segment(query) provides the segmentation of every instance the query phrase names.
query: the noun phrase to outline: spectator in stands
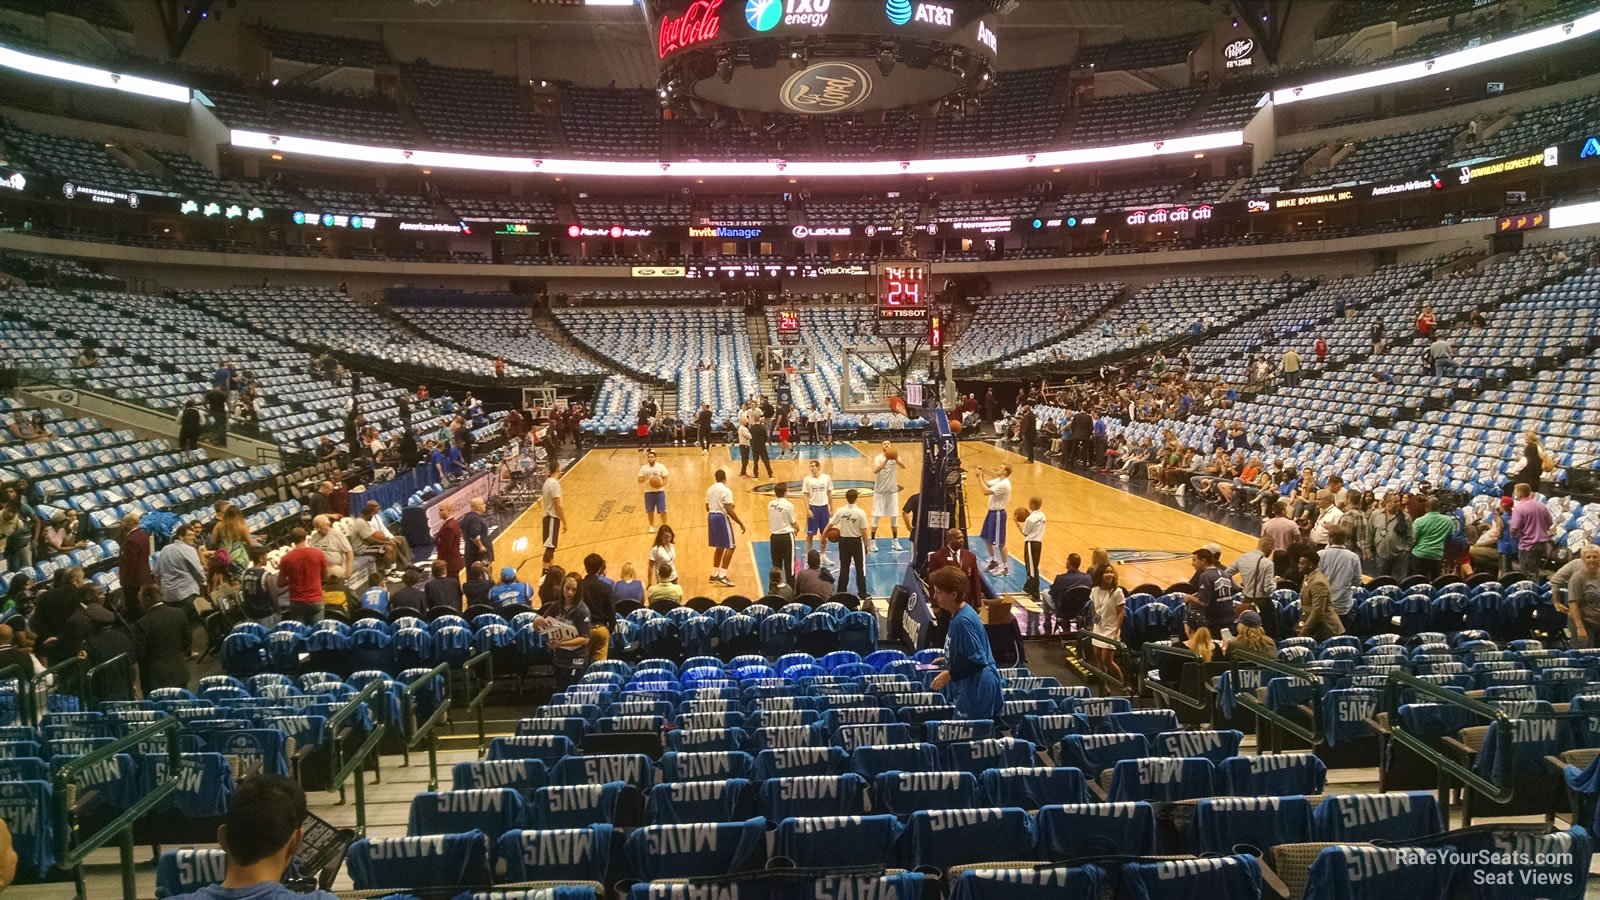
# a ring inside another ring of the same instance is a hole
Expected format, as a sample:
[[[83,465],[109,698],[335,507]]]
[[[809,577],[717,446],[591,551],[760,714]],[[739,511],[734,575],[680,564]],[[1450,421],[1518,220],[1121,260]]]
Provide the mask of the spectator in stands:
[[[422,577],[416,568],[406,568],[401,577],[403,587],[390,597],[390,606],[392,611],[405,610],[418,614],[425,612],[427,607],[426,595],[422,587],[417,587]]]
[[[1454,372],[1454,349],[1448,340],[1442,335],[1437,335],[1426,348],[1426,355],[1429,360],[1432,374],[1439,377],[1450,377]]]
[[[78,514],[75,510],[57,511],[52,517],[50,523],[43,528],[43,548],[50,556],[64,554],[89,546],[87,542],[79,539],[79,523]]]
[[[1326,574],[1319,569],[1320,557],[1316,550],[1308,545],[1302,545],[1299,550],[1299,564],[1302,577],[1300,588],[1301,618],[1296,631],[1297,635],[1311,638],[1319,642],[1344,632],[1343,622],[1333,608],[1332,587]]]
[[[1418,336],[1427,339],[1432,337],[1438,319],[1430,306],[1423,306],[1416,320],[1415,329]]]
[[[327,565],[326,556],[319,550],[307,544],[307,531],[296,527],[291,533],[292,547],[280,560],[278,567],[279,579],[288,588],[289,604],[285,614],[286,618],[307,624],[314,624],[322,620],[324,613],[324,598],[323,583]]]
[[[411,549],[403,536],[395,535],[384,521],[378,501],[369,501],[364,505],[361,517],[350,525],[352,537],[359,539],[360,545],[355,548],[358,555],[370,556],[381,562],[379,569],[392,575],[395,568],[409,567],[413,561]]]
[[[267,552],[264,546],[254,545],[248,548],[249,565],[242,574],[239,594],[242,606],[246,615],[256,622],[270,628],[276,626],[288,604],[287,588],[282,583],[279,575],[266,568]]]
[[[228,405],[229,395],[226,389],[214,386],[207,389],[203,395],[217,444],[222,447],[227,447],[228,415]]]
[[[1408,574],[1412,539],[1412,524],[1404,508],[1400,491],[1394,490],[1385,493],[1375,508],[1368,513],[1366,526],[1370,533],[1375,563],[1375,576],[1403,580]]]
[[[310,546],[324,553],[327,563],[324,575],[325,580],[343,581],[354,573],[355,559],[353,549],[342,531],[333,527],[332,519],[328,516],[316,516],[312,522],[314,531],[307,542]]]
[[[767,590],[767,595],[779,598],[785,603],[792,602],[796,596],[795,589],[784,580],[784,573],[782,569],[777,567],[772,567],[769,571]]]
[[[1552,574],[1549,580],[1552,601],[1558,609],[1564,608],[1569,617],[1573,636],[1579,647],[1592,648],[1600,643],[1600,545],[1592,543],[1583,546],[1579,558],[1571,561]],[[0,665],[5,665],[4,659],[0,657]]]
[[[43,414],[37,412],[30,418],[27,410],[19,408],[13,411],[10,424],[6,428],[16,440],[33,442],[46,441],[50,439],[51,435],[45,423]]]
[[[996,718],[1003,704],[1002,683],[976,605],[982,600],[967,595],[971,583],[959,571],[946,567],[929,572],[929,583],[934,604],[950,617],[944,657],[934,662],[942,668],[929,685],[932,691],[947,691],[960,719]]]
[[[38,638],[41,655],[47,665],[53,666],[78,656],[90,632],[90,623],[83,613],[84,574],[81,568],[73,566],[59,569],[52,576],[50,585],[39,598],[36,614],[31,623]]]
[[[590,661],[602,661],[609,658],[609,640],[617,618],[611,581],[605,577],[605,559],[596,553],[589,553],[584,558],[585,577],[581,581],[581,595],[590,612],[591,632],[591,645],[589,649]]]
[[[1091,587],[1089,598],[1094,620],[1089,628],[1094,634],[1119,641],[1126,608],[1126,595],[1118,583],[1118,575],[1113,567],[1102,571],[1100,582]],[[1120,681],[1124,677],[1115,659],[1115,651],[1111,645],[1096,642],[1091,645],[1101,669],[1110,672]]]
[[[670,566],[666,563],[660,563],[655,566],[655,576],[657,580],[647,589],[645,596],[646,605],[652,605],[662,601],[666,601],[675,604],[681,604],[684,592],[681,586],[676,581],[666,580],[671,573]]]
[[[1348,620],[1353,602],[1352,590],[1355,585],[1359,584],[1362,576],[1360,557],[1345,545],[1348,539],[1349,529],[1341,522],[1332,524],[1327,529],[1328,545],[1319,552],[1319,570],[1326,576],[1329,583],[1333,612],[1343,620]]]
[[[1267,657],[1274,657],[1277,651],[1277,644],[1264,628],[1262,615],[1254,610],[1247,610],[1238,617],[1236,636],[1224,643],[1223,654],[1228,657],[1236,649]]]
[[[134,511],[122,517],[119,538],[118,575],[125,596],[136,597],[142,587],[152,580],[150,535],[141,527],[142,512]]]
[[[507,565],[499,571],[499,581],[492,586],[488,593],[488,603],[497,608],[512,605],[518,605],[531,608],[533,593],[531,586],[517,579],[516,569]]]
[[[1048,607],[1046,614],[1064,625],[1068,620],[1080,620],[1084,611],[1083,604],[1075,602],[1073,598],[1081,596],[1073,593],[1082,589],[1092,589],[1096,586],[1093,578],[1087,573],[1081,570],[1081,555],[1072,552],[1066,559],[1066,570],[1055,577],[1045,598]],[[1106,571],[1115,571],[1107,567]]]
[[[817,550],[811,550],[807,552],[806,566],[795,578],[795,593],[797,597],[809,594],[824,598],[830,597],[834,591],[834,581],[830,572],[822,567],[823,559],[821,552]]]
[[[1435,579],[1441,574],[1446,540],[1455,532],[1455,519],[1438,511],[1436,497],[1421,497],[1424,514],[1417,517],[1411,526],[1413,537],[1410,562],[1411,572]]]
[[[7,581],[7,589],[0,607],[0,617],[8,621],[21,616],[21,627],[27,627],[27,618],[34,613],[35,600],[32,576],[25,571],[12,574]]]
[[[158,588],[152,583],[144,588],[139,600],[144,612],[134,626],[134,638],[139,668],[140,684],[145,693],[164,687],[188,688],[188,659],[192,651],[193,631],[181,600],[163,599]]]
[[[1195,572],[1193,582],[1196,587],[1195,592],[1185,596],[1186,603],[1204,612],[1207,625],[1215,632],[1231,627],[1235,619],[1235,585],[1219,566],[1215,552],[1208,548],[1202,548],[1191,553],[1191,562]]]
[[[471,564],[467,570],[467,578],[462,588],[466,606],[488,605],[490,601],[490,594],[496,583],[489,578],[488,564],[482,561],[478,561]]]
[[[1521,451],[1523,459],[1522,467],[1509,478],[1505,491],[1509,496],[1517,483],[1524,483],[1537,492],[1545,472],[1556,468],[1556,463],[1539,441],[1536,430],[1530,429],[1524,432]]]
[[[555,604],[543,606],[541,614],[554,622],[558,629],[550,634],[549,645],[552,651],[557,690],[563,690],[579,681],[590,660],[588,655],[593,646],[593,630],[589,607],[580,595],[580,580],[576,572],[567,573],[560,583],[559,598]]]
[[[80,369],[91,369],[99,365],[100,359],[98,352],[93,345],[85,343],[80,351],[74,363],[74,367]]]
[[[242,511],[235,505],[227,504],[215,522],[208,540],[208,546],[214,552],[213,563],[214,577],[231,578],[242,572],[247,567],[250,556],[250,548],[257,543]],[[226,564],[219,567],[218,562],[226,556]],[[212,587],[218,586],[214,580]]]
[[[1324,489],[1318,492],[1314,501],[1318,510],[1314,521],[1309,530],[1309,540],[1320,548],[1327,546],[1330,542],[1329,529],[1343,521],[1346,513],[1338,504],[1338,498],[1335,492]]]
[[[463,608],[464,595],[458,575],[449,571],[448,565],[441,560],[435,559],[430,567],[431,579],[423,586],[427,610],[443,607],[459,613]]]
[[[460,523],[453,518],[454,506],[451,501],[444,501],[439,504],[438,509],[441,520],[441,526],[433,536],[436,560],[446,563],[450,578],[458,578],[460,573],[465,567],[465,561],[462,550],[462,531]]]
[[[612,595],[616,603],[620,604],[626,600],[643,604],[646,586],[637,578],[635,567],[632,562],[624,562],[621,567],[619,577],[612,585]]]
[[[1537,577],[1547,555],[1554,521],[1548,507],[1532,495],[1531,485],[1520,483],[1514,486],[1514,505],[1511,517],[1511,530],[1517,540],[1518,549],[1517,568],[1524,576]]]
[[[1280,363],[1279,370],[1283,378],[1283,382],[1286,386],[1293,387],[1298,386],[1300,382],[1301,359],[1298,353],[1293,347],[1288,347],[1283,354]]]
[[[323,480],[315,491],[307,497],[306,502],[310,515],[314,518],[318,516],[333,516],[332,497],[336,489],[334,482],[330,480]]]
[[[155,575],[161,586],[162,596],[168,602],[177,603],[192,612],[196,598],[207,596],[207,586],[205,554],[196,547],[203,526],[197,520],[180,525],[174,533],[171,540],[156,556]]]
[[[484,562],[486,573],[489,565],[494,561],[493,541],[489,534],[487,523],[484,518],[486,503],[484,497],[473,497],[469,502],[469,510],[460,520],[460,526],[465,553],[464,560],[468,566],[478,562]]]
[[[259,773],[240,782],[231,799],[227,816],[217,832],[217,842],[226,853],[226,869],[222,882],[182,896],[176,900],[336,900],[333,894],[322,891],[296,892],[281,882],[300,850],[303,837],[302,827],[307,815],[305,794],[298,784],[289,778],[269,773]]]

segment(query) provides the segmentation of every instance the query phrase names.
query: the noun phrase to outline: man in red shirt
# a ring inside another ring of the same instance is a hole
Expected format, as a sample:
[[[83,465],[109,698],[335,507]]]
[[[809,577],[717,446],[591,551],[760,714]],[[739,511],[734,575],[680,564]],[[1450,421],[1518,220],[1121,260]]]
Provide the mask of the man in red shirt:
[[[940,568],[954,566],[962,570],[968,577],[970,596],[965,599],[977,608],[981,608],[982,596],[980,576],[975,554],[967,549],[964,532],[959,528],[950,528],[947,533],[947,542],[944,546],[930,554],[927,570],[928,574]]]
[[[288,590],[290,603],[286,618],[308,624],[315,624],[324,618],[324,604],[323,581],[327,565],[325,553],[307,544],[307,532],[301,528],[295,528],[292,533],[294,547],[280,560],[278,568],[279,580]]]

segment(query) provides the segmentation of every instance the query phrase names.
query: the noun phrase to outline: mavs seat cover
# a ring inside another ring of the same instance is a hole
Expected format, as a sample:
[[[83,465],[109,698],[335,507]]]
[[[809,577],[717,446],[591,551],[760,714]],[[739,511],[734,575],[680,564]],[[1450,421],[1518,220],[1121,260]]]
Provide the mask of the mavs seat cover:
[[[793,748],[763,749],[757,754],[754,780],[763,781],[771,778],[810,775],[833,775],[845,773],[850,757],[841,748],[830,746],[806,746]]]
[[[1091,731],[1087,720],[1080,715],[1073,713],[1056,713],[1056,714],[1036,716],[1024,716],[1018,726],[1018,736],[1040,747],[1053,747],[1068,734],[1086,734]]]
[[[1129,900],[1163,900],[1207,897],[1252,900],[1261,896],[1262,887],[1260,865],[1253,856],[1235,855],[1231,856],[1143,863],[1130,863],[1122,868],[1119,897]]]
[[[765,850],[765,819],[753,818],[742,822],[708,823],[677,825],[654,825],[634,830],[625,841],[625,852],[634,875],[641,880],[718,876],[742,871],[759,866],[761,853]]]
[[[1433,792],[1417,791],[1400,793],[1330,795],[1325,797],[1312,814],[1315,837],[1317,841],[1346,842],[1400,841],[1438,833],[1443,829],[1436,796]]]
[[[548,774],[545,764],[536,759],[516,759],[512,760],[492,760],[463,762],[455,764],[451,770],[453,790],[459,790],[497,788],[506,787],[515,789],[525,796],[531,796],[534,791],[548,783]]]
[[[654,783],[654,768],[649,757],[642,754],[602,754],[578,757],[568,756],[558,761],[551,771],[551,783],[558,785],[578,785],[617,781],[623,781],[643,792]]]
[[[407,831],[408,835],[455,833],[477,830],[493,836],[518,827],[523,819],[523,798],[516,789],[509,787],[473,789],[417,793],[411,804]]]
[[[890,815],[790,818],[779,821],[776,833],[773,852],[775,856],[787,858],[800,867],[882,866],[892,858],[903,831],[903,825],[897,817]]]
[[[965,871],[957,879],[949,900],[1096,900],[1100,897],[1105,874],[1097,865],[1028,868],[981,868]]]
[[[586,828],[551,830],[507,830],[497,841],[495,853],[495,874],[499,882],[547,881],[587,881],[607,883],[615,832],[611,825],[598,824]]]
[[[346,852],[346,864],[356,890],[443,888],[479,883],[487,873],[488,839],[482,832],[473,831],[464,833],[390,838],[361,838],[352,843]]]
[[[939,744],[988,740],[994,738],[994,720],[984,719],[969,720],[961,719],[930,720],[923,723],[923,739],[930,743]]]
[[[490,741],[487,758],[493,760],[518,759],[538,759],[549,765],[573,754],[575,750],[571,740],[561,735],[535,735],[516,737],[498,737]]]
[[[660,762],[663,782],[679,782],[709,780],[723,780],[729,778],[748,778],[755,768],[754,759],[745,752],[678,752],[672,751],[662,755]]]
[[[1243,737],[1242,732],[1235,730],[1205,730],[1201,731],[1175,731],[1163,732],[1156,736],[1152,744],[1153,749],[1168,756],[1179,757],[1203,757],[1217,764],[1236,754]]]
[[[1145,757],[1137,759],[1119,761],[1114,767],[1108,797],[1113,802],[1144,800],[1149,801],[1173,801],[1213,796],[1214,767],[1208,759],[1199,758]]]
[[[875,781],[877,799],[889,813],[905,818],[918,810],[937,809],[961,809],[979,805],[977,779],[971,772],[957,771],[927,771],[915,772],[891,771],[880,774]]]
[[[611,824],[615,822],[618,804],[623,791],[628,785],[621,781],[602,783],[539,787],[534,792],[532,801],[525,806],[525,816],[528,827],[538,829],[580,828],[595,824]]]
[[[1069,734],[1062,738],[1054,753],[1057,765],[1078,768],[1091,778],[1097,778],[1101,772],[1122,760],[1146,757],[1150,755],[1149,741],[1141,734],[1091,734],[1085,735]]]
[[[1068,767],[1045,767],[1032,766],[999,768],[986,770],[981,777],[982,788],[989,804],[1005,807],[1018,807],[1029,810],[1036,810],[1048,805],[1084,803],[1089,799],[1085,777],[1080,770]]]
[[[977,774],[991,768],[1024,767],[1035,765],[1038,761],[1035,747],[1029,742],[1010,737],[1004,738],[952,743],[942,750],[947,768],[971,772]]]
[[[1037,817],[1039,853],[1046,858],[1057,859],[1094,855],[1150,854],[1155,849],[1155,815],[1151,803],[1136,802],[1067,804],[1042,806]]]
[[[871,898],[875,900],[921,900],[925,887],[925,877],[918,873],[823,875],[815,878],[797,877],[791,873],[772,872],[738,875],[708,883],[685,884],[676,883],[636,884],[631,889],[627,900],[801,900],[823,900],[853,898]],[[558,897],[549,900],[566,900]]]
[[[941,769],[935,745],[924,743],[906,744],[857,748],[850,755],[850,770],[871,780],[884,772],[897,770],[906,771],[928,771]]]
[[[1197,804],[1194,819],[1197,851],[1202,854],[1227,854],[1244,845],[1262,851],[1286,843],[1310,842],[1312,834],[1310,808],[1304,796],[1250,796],[1201,799]]]
[[[182,849],[165,851],[158,861],[156,873],[156,894],[158,898],[171,897],[196,891],[206,886],[221,883],[226,876],[226,852],[220,849]]]
[[[51,784],[43,781],[0,782],[0,817],[9,827],[20,868],[38,877],[44,877],[55,864],[53,827],[51,818],[53,790]]]
[[[1465,832],[1451,841],[1458,850],[1468,856],[1491,855],[1485,864],[1461,867],[1471,872],[1468,896],[1478,900],[1579,900],[1586,895],[1587,877],[1594,848],[1594,836],[1584,827],[1575,827],[1568,831],[1535,833],[1529,828],[1490,828]],[[1466,871],[1458,872],[1457,885],[1461,885]]]
[[[906,868],[932,867],[947,871],[952,866],[1018,857],[1032,858],[1035,841],[1035,821],[1021,808],[990,808],[920,810],[910,816],[902,843],[902,861]]]
[[[838,775],[817,775],[768,778],[760,783],[759,811],[768,821],[777,822],[794,817],[818,817],[858,815],[863,812],[867,783],[860,775],[846,773]]]
[[[1326,779],[1326,764],[1311,752],[1297,752],[1234,757],[1226,760],[1218,767],[1223,792],[1235,796],[1259,796],[1310,795],[1322,793]]]
[[[159,808],[173,810],[187,817],[210,818],[226,815],[229,800],[234,789],[234,781],[226,759],[218,753],[182,753],[177,774],[178,786]],[[140,795],[152,792],[159,783],[168,776],[168,756],[152,754],[141,756],[139,760]]]
[[[751,783],[747,778],[732,778],[721,781],[703,780],[663,783],[651,787],[647,802],[647,818],[651,824],[679,824],[700,822],[736,821],[740,806],[746,801]]]
[[[1402,897],[1408,900],[1442,900],[1447,894],[1455,868],[1452,858],[1454,847],[1432,847],[1444,854],[1436,857],[1424,857],[1408,850],[1368,846],[1338,845],[1323,849],[1311,865],[1304,900],[1391,900]]]

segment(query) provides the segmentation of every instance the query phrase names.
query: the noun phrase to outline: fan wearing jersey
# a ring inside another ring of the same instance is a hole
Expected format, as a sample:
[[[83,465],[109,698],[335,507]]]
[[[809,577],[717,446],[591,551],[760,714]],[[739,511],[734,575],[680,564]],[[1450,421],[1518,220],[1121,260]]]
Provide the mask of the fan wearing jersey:
[[[1042,498],[1035,496],[1029,498],[1028,506],[1029,512],[1021,527],[1024,543],[1024,561],[1027,578],[1023,589],[1036,603],[1040,603],[1040,562],[1042,555],[1042,544],[1047,522],[1046,516],[1042,509]],[[1029,634],[1038,634],[1041,617],[1030,615],[1029,620]]]
[[[658,461],[655,451],[650,449],[646,456],[646,461],[637,474],[637,482],[645,487],[644,503],[649,529],[655,530],[655,516],[660,513],[662,525],[666,524],[667,505],[665,488],[668,478],[668,469]]]
[[[1011,468],[1005,464],[996,469],[978,468],[980,489],[988,499],[987,510],[981,534],[988,551],[986,570],[1003,577],[1009,575],[1009,559],[1006,554],[1007,518],[1012,489],[1010,478]]]
[[[831,515],[831,499],[833,487],[831,476],[822,472],[820,460],[811,460],[809,464],[810,473],[802,481],[802,490],[805,496],[808,508],[806,526],[806,548],[808,553],[813,549],[813,541],[823,537]],[[823,558],[826,565],[828,561],[826,555],[826,540],[822,540]]]
[[[898,552],[903,549],[898,540],[898,520],[899,512],[897,500],[899,489],[896,479],[899,467],[898,454],[889,441],[883,441],[882,452],[874,457],[873,470],[875,477],[871,526],[866,549],[867,553],[876,552],[876,537],[880,521],[888,519],[892,537],[891,550]]]
[[[299,893],[280,883],[300,849],[303,837],[302,825],[307,815],[305,794],[298,784],[286,777],[263,773],[244,779],[232,795],[228,813],[218,830],[217,841],[226,853],[226,871],[221,883],[206,886],[194,892],[180,895],[176,900],[290,900],[295,897],[316,900],[337,900],[333,894],[322,891]]]
[[[732,491],[726,484],[726,471],[719,469],[714,473],[715,483],[707,489],[706,502],[709,546],[713,549],[713,568],[709,579],[710,583],[728,587],[734,586],[728,576],[727,567],[732,559],[735,543],[732,525],[738,525],[741,534],[746,530],[735,509]]]

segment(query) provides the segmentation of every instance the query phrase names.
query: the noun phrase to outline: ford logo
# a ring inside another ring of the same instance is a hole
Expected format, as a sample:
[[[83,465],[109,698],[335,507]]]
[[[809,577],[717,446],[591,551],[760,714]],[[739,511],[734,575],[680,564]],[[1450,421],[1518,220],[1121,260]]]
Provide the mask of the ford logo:
[[[790,76],[782,86],[780,100],[784,107],[797,113],[822,114],[843,112],[859,105],[871,95],[873,86],[870,76],[863,68],[848,62],[831,61],[814,64]]]
[[[1253,52],[1255,47],[1254,40],[1250,38],[1244,38],[1229,43],[1224,49],[1224,57],[1228,60],[1238,60],[1250,56]]]

